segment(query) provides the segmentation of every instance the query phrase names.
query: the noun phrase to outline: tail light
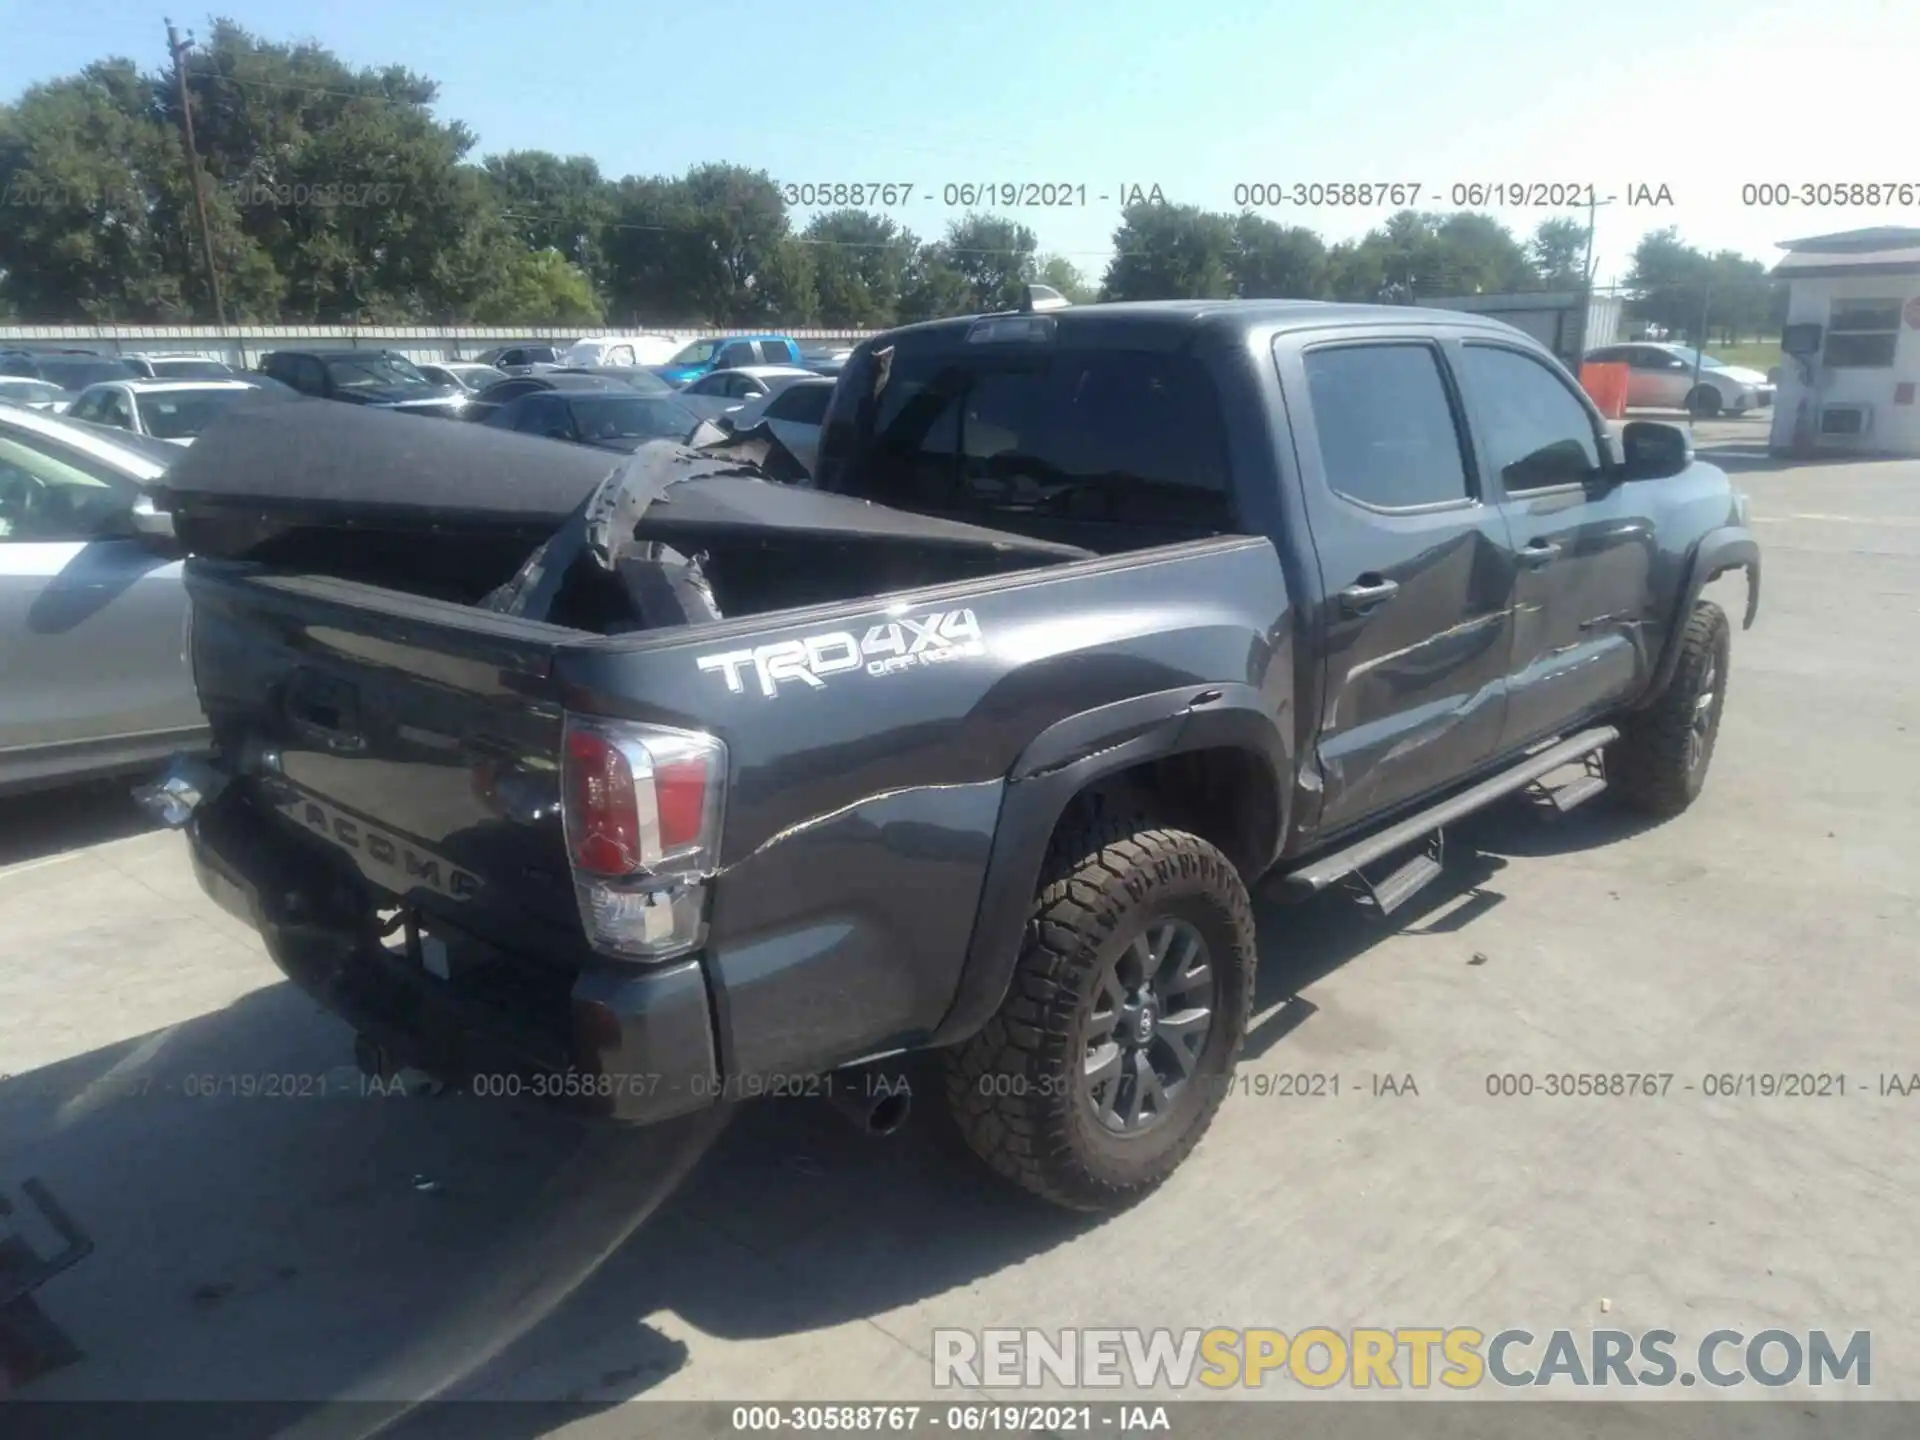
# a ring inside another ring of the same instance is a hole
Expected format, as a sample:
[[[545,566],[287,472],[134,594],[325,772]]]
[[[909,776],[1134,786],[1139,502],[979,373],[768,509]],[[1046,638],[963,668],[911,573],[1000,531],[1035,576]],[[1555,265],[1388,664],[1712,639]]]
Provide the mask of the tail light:
[[[727,752],[724,743],[710,735],[630,722],[567,716],[563,742],[563,820],[577,899],[589,942],[598,950],[632,960],[663,961],[696,948],[705,940],[707,881],[716,867],[727,777]]]

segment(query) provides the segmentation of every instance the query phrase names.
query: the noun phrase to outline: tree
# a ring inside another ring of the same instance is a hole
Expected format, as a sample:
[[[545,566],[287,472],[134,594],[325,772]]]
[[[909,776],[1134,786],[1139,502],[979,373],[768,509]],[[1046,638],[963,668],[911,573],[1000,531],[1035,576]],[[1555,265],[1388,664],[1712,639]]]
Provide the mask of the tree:
[[[971,312],[971,287],[967,278],[954,264],[944,244],[917,246],[910,258],[903,282],[899,319],[904,323],[965,314]]]
[[[1550,290],[1566,290],[1581,287],[1586,283],[1585,267],[1587,258],[1588,226],[1572,216],[1557,216],[1541,221],[1527,247],[1527,253],[1544,287]]]
[[[1248,210],[1233,219],[1233,247],[1229,261],[1234,295],[1244,298],[1323,298],[1328,292],[1328,258],[1326,246],[1317,234],[1303,227],[1284,227]]]
[[[1539,278],[1518,241],[1492,218],[1469,210],[1443,214],[1406,210],[1397,213],[1354,245],[1336,247],[1328,259],[1332,288],[1337,298],[1388,303],[1405,303],[1445,296],[1502,293],[1538,288]]]
[[[724,163],[696,166],[682,178],[623,179],[614,193],[614,233],[609,239],[609,289],[615,314],[645,314],[652,321],[751,325],[769,323],[804,324],[812,317],[816,293],[813,265],[804,247],[796,244],[779,190],[767,173]]]
[[[74,76],[29,88],[16,104],[0,110],[0,270],[6,271],[6,299],[26,320],[183,320],[191,318],[193,296],[205,287],[188,281],[198,262],[189,228],[192,200],[178,142],[166,133],[154,84],[128,60],[106,60]]]
[[[224,281],[238,258],[227,253],[235,236],[264,253],[282,289],[273,319],[405,322],[459,317],[478,302],[490,277],[473,259],[504,238],[503,223],[481,173],[464,163],[475,138],[463,124],[438,122],[431,112],[438,86],[401,66],[353,68],[319,45],[265,42],[229,21],[215,21],[211,37],[186,60],[187,89],[209,185],[209,204]],[[173,88],[154,78],[164,127],[177,132],[179,119]]]
[[[1070,302],[1076,304],[1090,303],[1097,298],[1097,290],[1065,255],[1053,254],[1038,257],[1036,261],[1036,280],[1053,288]]]
[[[984,312],[1014,308],[1023,297],[1023,287],[1035,279],[1037,238],[1032,230],[1009,219],[970,213],[949,225],[942,249],[946,261],[965,283],[968,293],[963,307],[969,312]]]
[[[605,316],[586,274],[557,249],[549,248],[535,251],[521,250],[508,256],[490,289],[475,305],[471,318],[478,324],[505,325],[572,324],[599,325]]]
[[[1143,203],[1127,206],[1114,236],[1115,255],[1103,281],[1103,296],[1115,300],[1224,297],[1233,292],[1233,263],[1236,252],[1234,224],[1226,215],[1204,211],[1197,206]]]
[[[605,285],[607,277],[605,246],[607,224],[613,217],[614,193],[593,159],[586,156],[561,157],[545,151],[512,151],[487,157],[483,163],[491,194],[511,232],[531,252],[552,246],[585,274],[596,289]]]
[[[1636,247],[1626,283],[1632,295],[1627,308],[1633,318],[1657,325],[1674,334],[1699,335],[1702,308],[1713,265],[1704,253],[1682,242],[1675,227],[1647,233]]]
[[[918,241],[889,218],[851,208],[815,215],[803,233],[812,251],[820,322],[830,325],[860,328],[880,328],[894,323]]]

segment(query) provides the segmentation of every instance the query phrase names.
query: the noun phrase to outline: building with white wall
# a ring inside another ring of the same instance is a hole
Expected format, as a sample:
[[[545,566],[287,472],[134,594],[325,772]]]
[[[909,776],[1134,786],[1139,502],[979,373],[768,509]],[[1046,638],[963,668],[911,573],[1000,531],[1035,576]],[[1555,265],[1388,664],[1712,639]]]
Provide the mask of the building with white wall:
[[[1770,447],[1778,453],[1852,452],[1920,456],[1920,229],[1881,227],[1784,242],[1787,255],[1772,271],[1774,277],[1788,282],[1787,349],[1804,347],[1808,353],[1783,357],[1770,436]]]

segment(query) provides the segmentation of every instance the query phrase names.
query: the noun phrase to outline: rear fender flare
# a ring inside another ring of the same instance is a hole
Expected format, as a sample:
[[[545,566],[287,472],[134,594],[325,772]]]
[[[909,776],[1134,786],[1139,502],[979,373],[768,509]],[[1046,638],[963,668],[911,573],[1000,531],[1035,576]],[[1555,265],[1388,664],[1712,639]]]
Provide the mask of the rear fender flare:
[[[1261,858],[1269,866],[1288,830],[1292,749],[1268,702],[1251,685],[1235,684],[1185,686],[1135,697],[1062,719],[1034,738],[1010,770],[972,934],[952,1005],[926,1043],[943,1046],[969,1037],[1001,1007],[1019,956],[1021,936],[1053,833],[1074,799],[1101,780],[1142,763],[1188,752],[1225,748],[1248,751],[1265,760],[1277,814],[1272,853]]]

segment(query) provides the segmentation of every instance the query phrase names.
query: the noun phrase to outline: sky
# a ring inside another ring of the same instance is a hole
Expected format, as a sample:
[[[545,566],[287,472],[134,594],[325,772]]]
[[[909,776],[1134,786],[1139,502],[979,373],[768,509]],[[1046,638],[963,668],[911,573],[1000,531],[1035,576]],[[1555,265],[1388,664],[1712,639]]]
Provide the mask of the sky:
[[[216,10],[270,40],[316,39],[352,64],[402,64],[439,82],[438,117],[463,121],[479,136],[474,155],[527,148],[593,156],[605,174],[676,174],[707,160],[764,168],[780,183],[898,182],[914,197],[886,212],[926,239],[964,212],[944,203],[947,185],[1049,182],[1087,198],[1068,207],[993,209],[1019,219],[1096,281],[1111,253],[1123,187],[1158,188],[1167,201],[1232,212],[1238,184],[1418,183],[1420,208],[1451,209],[1453,185],[1547,183],[1595,189],[1598,280],[1621,279],[1642,233],[1669,225],[1702,249],[1730,248],[1772,263],[1780,240],[1876,224],[1920,225],[1920,211],[1745,204],[1743,186],[1841,181],[1920,182],[1907,89],[1920,48],[1920,3],[1634,0],[1592,4],[1240,0],[813,1],[695,0],[459,0],[225,0]],[[157,70],[165,61],[164,15],[204,32],[208,19],[181,0],[0,0],[0,101],[113,53]],[[1361,235],[1393,209],[1280,205],[1259,212],[1337,240]],[[1483,206],[1519,235],[1562,210]],[[1629,204],[1664,187],[1672,204]]]

